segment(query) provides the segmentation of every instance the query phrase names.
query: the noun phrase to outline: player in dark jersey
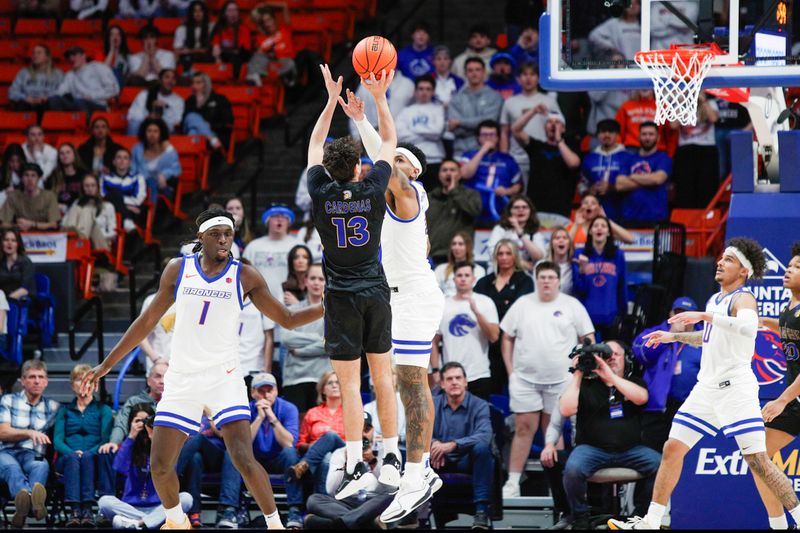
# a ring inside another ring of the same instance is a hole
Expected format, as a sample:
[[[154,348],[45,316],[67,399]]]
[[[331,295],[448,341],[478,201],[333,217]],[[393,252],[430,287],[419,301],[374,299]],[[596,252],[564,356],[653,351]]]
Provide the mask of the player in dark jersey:
[[[372,170],[361,180],[360,152],[354,140],[348,137],[324,144],[337,103],[345,104],[341,97],[342,77],[334,81],[326,64],[321,67],[328,95],[328,101],[315,126],[310,139],[308,158],[308,188],[312,203],[312,217],[323,244],[323,261],[326,278],[325,305],[325,348],[339,380],[342,398],[347,461],[343,480],[335,496],[339,500],[353,495],[366,486],[370,469],[362,460],[363,407],[360,392],[360,357],[366,352],[376,396],[385,452],[380,482],[399,487],[400,471],[397,425],[397,409],[391,369],[391,322],[390,291],[379,259],[381,230],[386,209],[384,195],[390,179],[397,141],[395,128],[385,95],[395,72],[384,72],[379,81],[372,74],[369,82],[362,82],[375,99],[382,145]]]
[[[800,433],[800,358],[800,241],[792,246],[792,255],[783,279],[783,287],[791,291],[791,299],[780,315],[780,319],[761,318],[761,324],[780,332],[782,343],[787,365],[786,378],[787,387],[780,397],[767,403],[762,409],[766,430],[767,455],[771,458],[778,451],[794,440]],[[787,529],[788,525],[781,502],[759,480],[758,476],[754,476],[760,494],[768,513],[771,529]]]

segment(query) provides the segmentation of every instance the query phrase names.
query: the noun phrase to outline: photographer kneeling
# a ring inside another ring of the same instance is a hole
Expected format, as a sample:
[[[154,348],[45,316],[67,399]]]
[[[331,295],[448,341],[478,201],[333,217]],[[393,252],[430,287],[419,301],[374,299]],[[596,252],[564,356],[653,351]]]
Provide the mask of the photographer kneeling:
[[[648,402],[648,392],[642,379],[627,373],[624,348],[618,341],[610,341],[606,344],[584,346],[574,352],[572,380],[560,399],[560,412],[566,418],[577,414],[575,447],[569,456],[563,474],[564,487],[574,516],[573,529],[584,529],[589,527],[589,507],[586,496],[587,480],[600,469],[612,467],[630,468],[647,477],[638,483],[635,496],[636,514],[646,513],[652,492],[654,477],[661,460],[660,454],[641,444],[641,428],[640,417],[643,406]]]

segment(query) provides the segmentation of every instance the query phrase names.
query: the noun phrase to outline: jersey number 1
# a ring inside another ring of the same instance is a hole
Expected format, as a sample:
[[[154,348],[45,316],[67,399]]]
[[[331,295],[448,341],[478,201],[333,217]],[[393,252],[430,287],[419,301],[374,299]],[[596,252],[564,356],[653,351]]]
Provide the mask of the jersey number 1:
[[[356,216],[346,220],[341,217],[335,217],[330,220],[336,228],[337,238],[337,246],[340,248],[346,248],[350,245],[357,247],[365,245],[370,240],[370,235],[367,227],[368,223],[366,218],[362,216]],[[347,230],[351,230],[352,235],[348,236]]]
[[[209,307],[210,305],[210,301],[203,301],[203,305],[199,321],[199,325],[204,325],[208,312]]]

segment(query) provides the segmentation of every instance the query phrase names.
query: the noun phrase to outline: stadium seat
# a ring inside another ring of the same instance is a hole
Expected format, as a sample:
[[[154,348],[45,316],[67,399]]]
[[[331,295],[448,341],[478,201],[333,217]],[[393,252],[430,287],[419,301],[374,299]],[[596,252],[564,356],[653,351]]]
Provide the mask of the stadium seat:
[[[154,18],[153,24],[163,36],[168,36],[170,40],[169,49],[172,49],[172,43],[175,30],[184,22],[182,18],[164,17]]]
[[[53,135],[62,133],[69,134],[77,134],[86,131],[87,118],[86,113],[82,112],[50,111],[46,111],[43,115],[41,125],[47,135]]]
[[[67,18],[62,23],[59,32],[60,35],[66,37],[84,37],[89,38],[99,36],[103,34],[102,21],[99,19],[85,20],[71,19]]]
[[[55,299],[51,292],[51,284],[50,279],[46,274],[35,272],[36,294],[36,311],[29,313],[28,320],[28,327],[37,330],[39,334],[39,347],[44,348],[51,347],[53,343],[56,332],[55,325]]]
[[[258,88],[251,86],[218,86],[215,91],[228,98],[231,104],[234,116],[234,123],[230,143],[227,149],[229,162],[233,163],[233,154],[236,142],[247,138],[259,136],[259,124],[260,120],[259,95]]]
[[[259,97],[261,105],[261,118],[267,118],[284,113],[284,98],[285,94],[283,85],[278,81],[271,83],[265,83],[260,89]]]
[[[0,14],[5,15],[12,16],[16,14],[17,4],[16,0],[0,0]]]
[[[0,107],[6,107],[9,105],[8,90],[8,86],[2,85],[4,86],[0,86]]]
[[[205,190],[208,186],[208,173],[209,161],[206,146],[206,140],[203,136],[191,135],[174,135],[170,138],[170,142],[178,152],[182,171],[175,192],[174,198],[170,199],[164,195],[159,195],[160,199],[165,203],[172,214],[180,220],[184,220],[189,216],[181,210],[182,195],[200,190]]]
[[[0,35],[6,36],[10,34],[12,25],[11,24],[11,19],[8,17],[2,16],[4,17],[0,17]]]
[[[132,151],[134,145],[140,141],[136,136],[131,136],[123,135],[117,136],[113,136],[113,140],[117,143],[130,151]]]
[[[14,27],[14,33],[17,37],[22,36],[42,38],[56,34],[57,28],[57,21],[53,19],[18,19]]]
[[[7,329],[6,339],[4,344],[0,346],[0,355],[8,360],[20,365],[22,364],[23,356],[22,346],[27,330],[28,312],[30,301],[27,297],[20,300],[9,300],[9,310],[7,313],[6,325]]]
[[[147,24],[147,19],[141,19],[127,18],[125,19],[113,19],[108,22],[108,27],[115,26],[119,26],[127,36],[129,41],[138,34],[139,30]]]
[[[0,110],[0,132],[4,132],[19,133],[28,127],[37,123],[37,117],[35,112],[16,112]]]
[[[127,116],[127,111],[113,110],[114,111],[96,112],[91,115],[91,122],[97,118],[103,118],[107,121],[112,134],[119,134],[126,135],[128,123]]]
[[[0,85],[6,86],[10,86],[20,69],[20,65],[11,63],[0,63]]]
[[[115,108],[123,110],[126,112],[131,105],[138,94],[146,89],[142,87],[123,87],[114,104]]]
[[[0,62],[17,62],[26,57],[27,55],[27,47],[25,42],[14,40],[10,41],[2,40],[0,43]],[[17,69],[21,68],[21,64],[17,64]]]
[[[301,29],[293,29],[292,37],[296,50],[301,50],[306,49],[318,54],[326,63],[331,61],[332,45],[332,38],[329,32],[325,31],[313,30],[308,31]]]
[[[88,135],[62,134],[57,137],[56,141],[52,146],[59,147],[67,142],[77,149],[80,146],[88,139]]]
[[[210,64],[196,63],[193,66],[194,70],[205,73],[209,76],[213,84],[228,84],[234,82],[233,71],[233,66],[225,63],[218,64],[214,63]]]

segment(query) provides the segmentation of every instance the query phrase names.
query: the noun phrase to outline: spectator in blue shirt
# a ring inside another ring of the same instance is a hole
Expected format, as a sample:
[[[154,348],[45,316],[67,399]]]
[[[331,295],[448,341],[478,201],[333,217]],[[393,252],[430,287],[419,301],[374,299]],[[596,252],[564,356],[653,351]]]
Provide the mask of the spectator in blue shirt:
[[[126,478],[122,499],[112,495],[102,496],[98,501],[99,512],[112,523],[114,529],[155,529],[165,522],[166,514],[153,484],[150,466],[150,453],[152,441],[154,410],[151,405],[142,403],[131,407],[129,421],[130,430],[127,437],[120,446],[113,464],[114,470]],[[192,504],[192,496],[182,491],[179,495],[182,510],[187,513]]]
[[[528,23],[524,25],[517,41],[507,52],[516,60],[518,65],[526,63],[538,64],[539,58],[539,32],[534,23]]]
[[[627,163],[630,156],[625,150],[625,146],[618,142],[620,130],[620,125],[615,119],[605,119],[598,122],[597,127],[597,134],[598,146],[584,158],[581,168],[581,188],[597,196],[607,216],[612,219],[619,219],[621,211],[620,197],[616,192],[615,186],[618,176],[625,173],[627,169]]]
[[[520,93],[522,89],[515,76],[518,64],[512,55],[505,52],[496,52],[490,60],[490,67],[491,71],[487,85],[498,92],[502,96],[504,100],[513,95]]]
[[[40,520],[45,518],[47,514],[45,503],[47,496],[45,486],[49,472],[49,465],[44,456],[47,446],[52,442],[46,433],[53,425],[59,406],[58,402],[45,398],[43,394],[48,384],[47,368],[44,361],[33,359],[25,362],[22,367],[20,381],[24,390],[17,393],[4,395],[0,401],[0,480],[7,484],[10,494],[14,496],[15,512],[11,521],[12,528],[18,529],[24,527],[29,510],[33,508],[34,516]]]
[[[464,185],[480,192],[483,204],[482,214],[478,218],[478,222],[489,223],[499,220],[499,214],[507,202],[509,197],[522,191],[522,182],[520,168],[512,156],[507,153],[499,151],[500,131],[499,123],[494,120],[484,120],[478,126],[476,132],[480,148],[466,151],[461,158],[461,172]]]
[[[430,74],[434,72],[434,66],[433,62],[434,50],[430,43],[430,27],[423,21],[416,21],[412,27],[411,34],[411,44],[399,50],[397,54],[397,68],[401,71],[403,75],[413,81],[420,76]]]
[[[674,333],[693,331],[694,327],[664,322],[654,327],[644,330],[635,339],[632,348],[636,361],[644,367],[643,377],[649,392],[649,398],[642,417],[642,443],[660,452],[668,437],[673,417],[688,396],[696,382],[700,366],[701,348],[680,342],[664,343],[654,347],[646,346],[645,335],[655,331],[668,331]],[[670,317],[682,312],[699,310],[697,304],[689,296],[681,296],[673,302]]]
[[[435,421],[430,456],[430,466],[440,472],[472,473],[473,479],[473,499],[475,506],[473,528],[488,529],[490,511],[489,504],[493,485],[494,465],[495,458],[492,453],[492,442],[493,434],[488,403],[467,391],[467,376],[464,368],[459,362],[449,362],[440,369],[440,384],[444,392],[435,396]]]
[[[251,414],[251,433],[255,458],[270,472],[285,472],[300,460],[295,444],[299,436],[299,415],[297,407],[278,396],[277,381],[272,374],[262,373],[254,376],[251,386],[253,400],[250,404]],[[287,528],[302,527],[301,511],[304,501],[302,483],[287,474],[286,482],[287,503],[289,507],[288,519],[286,523]],[[222,483],[231,494],[238,494],[242,480],[235,468],[227,478],[224,469]],[[223,512],[223,519],[230,519],[232,514],[234,521],[232,525],[218,523],[218,527],[236,527],[235,510],[230,508]]]
[[[614,337],[615,328],[618,324],[618,317],[625,315],[627,303],[626,267],[624,253],[617,246],[611,236],[611,224],[606,216],[598,216],[593,219],[589,226],[585,248],[576,252],[576,261],[573,265],[573,294],[584,304],[595,326],[595,331],[600,334],[600,341]]]
[[[668,154],[657,149],[659,129],[655,123],[648,121],[640,125],[640,147],[637,152],[629,154],[626,167],[616,179],[615,190],[622,194],[621,205],[621,218],[625,226],[632,227],[652,226],[657,222],[667,220],[669,216],[667,203],[668,199],[667,181],[672,171],[672,159]]]
[[[54,436],[54,445],[58,458],[56,462],[56,470],[63,475],[64,487],[64,502],[71,506],[71,516],[66,527],[95,527],[92,512],[92,507],[95,500],[95,469],[99,447],[109,440],[113,423],[113,414],[110,407],[94,399],[92,394],[82,393],[81,382],[86,373],[92,369],[88,364],[78,364],[71,370],[70,381],[75,398],[72,402],[61,407],[56,416]],[[113,494],[115,490],[113,480],[108,476],[99,476],[98,487],[101,495]]]

